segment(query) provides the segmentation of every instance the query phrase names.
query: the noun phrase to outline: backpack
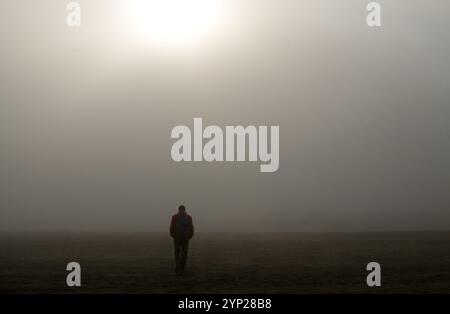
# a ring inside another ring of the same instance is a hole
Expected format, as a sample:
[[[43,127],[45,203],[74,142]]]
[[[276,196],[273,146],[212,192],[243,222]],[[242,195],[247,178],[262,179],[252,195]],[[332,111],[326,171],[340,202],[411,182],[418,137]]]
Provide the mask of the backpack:
[[[186,238],[188,238],[189,232],[189,218],[187,214],[182,214],[184,215],[178,215],[176,226],[176,230],[175,233],[177,237]]]

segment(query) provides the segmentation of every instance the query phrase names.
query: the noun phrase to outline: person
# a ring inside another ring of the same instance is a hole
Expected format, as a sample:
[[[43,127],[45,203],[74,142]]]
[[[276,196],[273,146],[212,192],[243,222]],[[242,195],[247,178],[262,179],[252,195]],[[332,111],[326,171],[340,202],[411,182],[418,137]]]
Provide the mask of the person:
[[[187,256],[189,244],[189,240],[193,237],[194,233],[194,229],[192,219],[192,217],[186,213],[185,205],[180,205],[178,209],[178,213],[172,216],[170,227],[170,235],[173,239],[175,255],[175,264],[176,262],[175,273],[177,275],[182,275],[184,272]]]

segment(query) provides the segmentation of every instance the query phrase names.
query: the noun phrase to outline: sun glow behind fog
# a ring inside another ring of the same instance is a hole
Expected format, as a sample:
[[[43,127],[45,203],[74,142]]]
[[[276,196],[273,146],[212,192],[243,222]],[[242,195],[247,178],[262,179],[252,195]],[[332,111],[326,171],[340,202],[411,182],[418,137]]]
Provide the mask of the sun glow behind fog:
[[[162,45],[166,47],[174,47],[193,46],[207,39],[207,37],[213,35],[220,23],[221,19],[221,13],[220,0],[130,0],[130,17],[133,27],[133,36],[141,42]]]

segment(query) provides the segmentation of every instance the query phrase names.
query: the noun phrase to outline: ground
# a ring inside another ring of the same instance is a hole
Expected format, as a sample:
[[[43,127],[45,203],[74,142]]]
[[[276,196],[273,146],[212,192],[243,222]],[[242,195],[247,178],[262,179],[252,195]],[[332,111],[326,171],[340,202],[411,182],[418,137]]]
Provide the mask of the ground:
[[[450,293],[450,232],[385,232],[381,233],[292,233],[242,234],[198,233],[191,242],[186,273],[181,278],[174,275],[172,244],[167,233],[67,234],[32,234],[24,235],[4,234],[0,236],[0,292],[13,293],[262,293],[406,293],[430,292]],[[74,260],[81,264],[82,288],[70,288],[66,286],[66,264]],[[366,264],[372,261],[380,262],[382,269],[382,287],[369,288],[366,284]]]

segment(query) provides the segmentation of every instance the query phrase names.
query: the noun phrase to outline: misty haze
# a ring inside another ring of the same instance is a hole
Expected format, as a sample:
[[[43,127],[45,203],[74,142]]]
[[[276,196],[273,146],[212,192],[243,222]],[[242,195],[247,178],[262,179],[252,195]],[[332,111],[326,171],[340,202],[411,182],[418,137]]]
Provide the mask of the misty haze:
[[[199,284],[193,292],[253,291],[260,286],[263,291],[298,292],[297,285],[310,292],[333,291],[361,292],[366,265],[372,259],[387,263],[387,291],[418,292],[405,278],[424,283],[436,280],[422,290],[448,291],[450,258],[448,254],[450,217],[450,36],[450,3],[445,0],[424,1],[416,0],[379,1],[383,6],[382,27],[374,29],[366,26],[366,1],[300,0],[216,1],[218,5],[195,17],[195,28],[185,28],[192,20],[186,19],[176,28],[162,20],[158,24],[136,25],[141,10],[131,5],[137,1],[82,1],[81,27],[66,26],[66,1],[1,0],[0,11],[0,233],[3,252],[0,258],[0,291],[63,291],[53,270],[58,266],[64,279],[66,263],[73,259],[85,263],[87,276],[97,283],[90,292],[111,292],[107,282],[98,287],[100,281],[112,274],[111,282],[122,282],[127,272],[133,282],[141,276],[160,285],[152,291],[143,281],[129,292],[180,292],[184,286],[171,288],[160,280],[167,272],[172,274],[172,246],[168,232],[170,220],[180,204],[185,204],[198,232],[191,242],[186,276]],[[175,162],[171,157],[171,130],[178,125],[191,125],[195,117],[217,126],[279,126],[279,167],[276,172],[260,173],[260,162]],[[100,269],[109,256],[115,262],[90,277],[90,269]],[[345,268],[343,256],[350,256],[352,268]],[[239,276],[248,281],[240,285],[231,279]],[[395,277],[394,271],[403,269],[405,277]],[[50,280],[40,287],[38,276]],[[288,273],[300,273],[299,278],[288,277]],[[13,278],[36,278],[26,285],[27,280]],[[126,284],[116,285],[119,292]],[[165,33],[155,32],[165,26]],[[333,284],[327,285],[330,274]]]

